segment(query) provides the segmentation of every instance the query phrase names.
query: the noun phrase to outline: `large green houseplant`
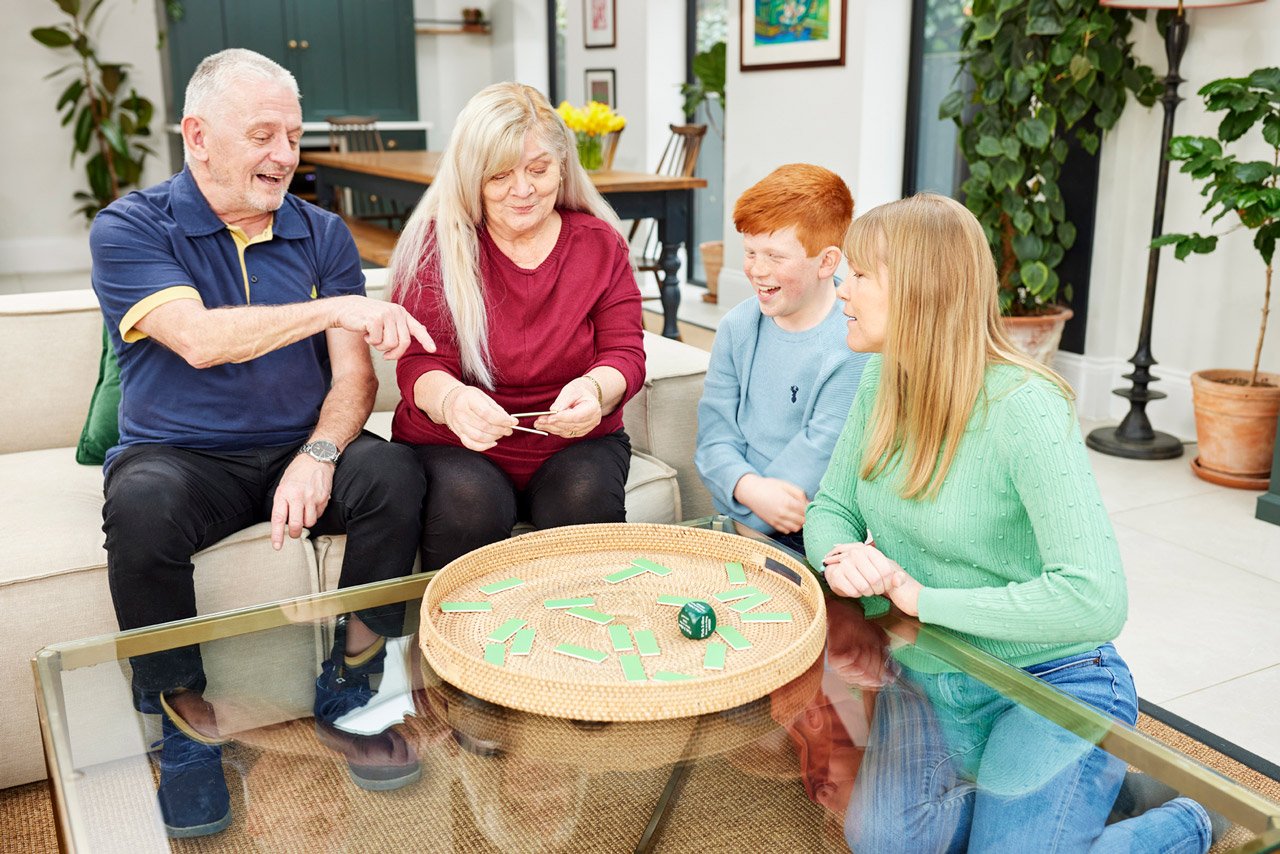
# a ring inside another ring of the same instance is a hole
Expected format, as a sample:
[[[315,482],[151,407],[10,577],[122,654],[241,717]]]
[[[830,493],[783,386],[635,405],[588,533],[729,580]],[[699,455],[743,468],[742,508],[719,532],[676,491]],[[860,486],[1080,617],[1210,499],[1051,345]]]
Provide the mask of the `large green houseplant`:
[[[958,124],[958,142],[970,174],[962,186],[966,203],[984,227],[999,273],[1001,310],[1008,316],[1044,315],[1056,311],[1062,300],[1071,298],[1071,284],[1061,282],[1058,269],[1078,230],[1068,217],[1060,183],[1072,136],[1089,154],[1097,151],[1101,133],[1115,125],[1131,92],[1147,107],[1154,103],[1161,89],[1150,68],[1135,61],[1128,38],[1133,22],[1128,12],[1100,7],[1097,0],[975,0],[961,34],[961,61],[955,89],[941,102],[940,117]]]
[[[1198,90],[1209,111],[1226,112],[1214,136],[1179,136],[1170,141],[1169,160],[1182,162],[1181,171],[1201,183],[1201,194],[1209,198],[1203,213],[1214,211],[1212,223],[1227,219],[1233,230],[1243,228],[1253,232],[1253,244],[1265,267],[1264,286],[1259,333],[1250,370],[1210,370],[1197,372],[1191,377],[1200,453],[1192,468],[1205,479],[1237,486],[1263,489],[1270,472],[1280,401],[1280,375],[1259,371],[1267,327],[1275,250],[1280,234],[1280,68],[1262,68],[1244,77],[1214,80]],[[1169,233],[1153,241],[1152,246],[1173,245],[1176,259],[1183,260],[1193,253],[1212,253],[1218,246],[1219,234]],[[1224,150],[1223,144],[1257,145],[1259,150],[1269,149],[1269,159],[1244,160]]]
[[[79,0],[52,0],[69,20],[57,25],[32,29],[31,37],[53,50],[71,53],[73,61],[51,73],[48,77],[65,76],[71,78],[55,103],[55,111],[63,111],[62,126],[72,126],[72,163],[82,155],[90,192],[77,191],[73,197],[82,204],[76,210],[90,220],[102,209],[140,181],[145,158],[155,153],[139,139],[150,137],[153,104],[128,85],[128,64],[101,61],[88,30],[105,0],[95,0],[83,6]]]

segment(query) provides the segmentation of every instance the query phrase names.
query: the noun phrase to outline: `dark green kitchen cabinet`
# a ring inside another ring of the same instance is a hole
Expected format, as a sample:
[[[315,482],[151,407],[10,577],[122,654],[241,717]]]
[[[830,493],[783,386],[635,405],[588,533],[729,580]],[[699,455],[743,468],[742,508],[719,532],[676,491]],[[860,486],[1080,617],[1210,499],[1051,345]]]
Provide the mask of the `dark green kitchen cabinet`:
[[[168,20],[169,75],[171,87],[169,120],[179,121],[183,91],[194,69],[205,56],[229,47],[242,47],[264,54],[290,70],[299,81],[304,121],[321,121],[334,114],[375,115],[383,121],[418,119],[413,0],[187,0],[180,20]]]

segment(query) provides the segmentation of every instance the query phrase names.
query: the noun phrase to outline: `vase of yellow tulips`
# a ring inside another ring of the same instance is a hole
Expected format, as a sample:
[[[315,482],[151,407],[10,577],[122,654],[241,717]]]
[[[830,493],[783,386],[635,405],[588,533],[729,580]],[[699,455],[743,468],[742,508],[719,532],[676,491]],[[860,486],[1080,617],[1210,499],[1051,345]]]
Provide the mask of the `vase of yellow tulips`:
[[[625,127],[626,119],[613,112],[608,105],[594,100],[581,109],[563,101],[556,110],[576,137],[579,160],[586,171],[596,171],[604,167],[606,139],[617,135]],[[609,143],[613,144],[614,140],[610,138]]]

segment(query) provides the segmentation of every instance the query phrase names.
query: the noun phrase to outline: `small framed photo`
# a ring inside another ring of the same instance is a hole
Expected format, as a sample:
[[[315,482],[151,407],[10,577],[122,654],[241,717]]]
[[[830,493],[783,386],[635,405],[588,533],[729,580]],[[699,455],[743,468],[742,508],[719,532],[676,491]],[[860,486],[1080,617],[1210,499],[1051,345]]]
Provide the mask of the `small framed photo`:
[[[584,47],[589,48],[611,48],[616,46],[616,0],[583,0],[584,8]]]
[[[616,85],[616,73],[614,69],[586,69],[584,73],[585,79],[584,89],[586,102],[601,102],[613,109],[617,108],[615,95]]]
[[[822,66],[841,66],[845,64],[845,34],[846,0],[741,0],[740,33],[740,71],[783,69]]]

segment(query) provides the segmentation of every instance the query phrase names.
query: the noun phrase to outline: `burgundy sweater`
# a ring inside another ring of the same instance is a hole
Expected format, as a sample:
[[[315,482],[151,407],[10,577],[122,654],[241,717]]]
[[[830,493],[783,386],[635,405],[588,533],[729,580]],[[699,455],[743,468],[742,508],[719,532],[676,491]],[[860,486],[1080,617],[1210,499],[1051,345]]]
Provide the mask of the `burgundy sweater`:
[[[508,412],[545,411],[568,382],[599,365],[616,368],[626,380],[626,391],[616,410],[605,416],[589,437],[606,435],[622,428],[622,405],[640,389],[646,375],[640,296],[625,246],[609,224],[582,212],[559,210],[563,222],[555,248],[536,270],[523,270],[502,253],[483,226],[478,228],[480,271],[487,313],[490,360],[496,385],[490,396]],[[444,425],[435,423],[413,403],[415,381],[430,370],[442,370],[471,385],[462,374],[453,325],[445,304],[436,263],[424,272],[415,291],[400,298],[407,309],[427,328],[438,348],[429,354],[415,341],[397,364],[397,378],[402,396],[393,420],[393,438],[408,443],[462,445],[456,435]],[[522,490],[543,462],[574,439],[515,432],[485,452]]]

